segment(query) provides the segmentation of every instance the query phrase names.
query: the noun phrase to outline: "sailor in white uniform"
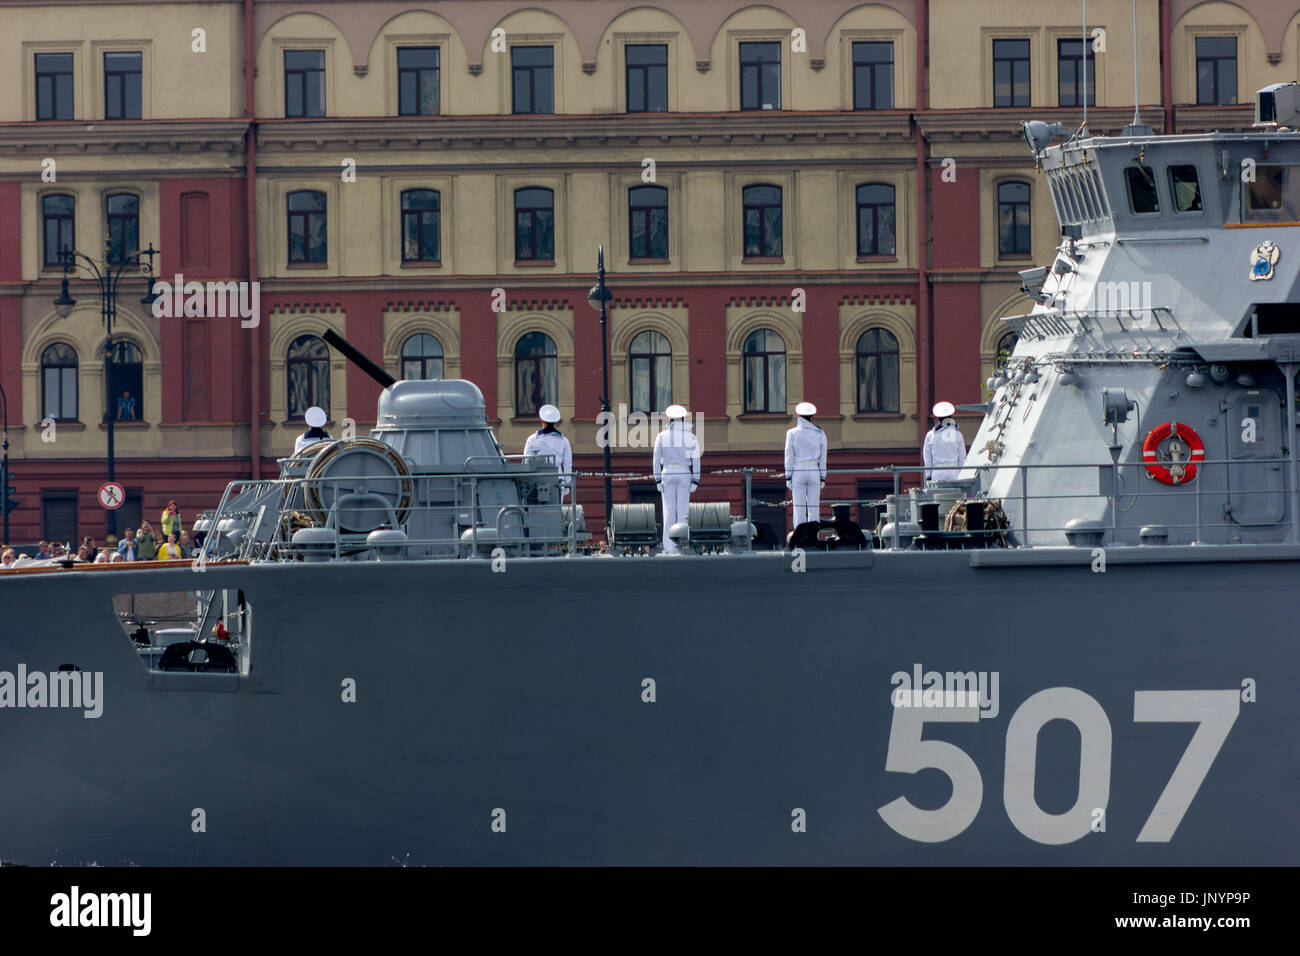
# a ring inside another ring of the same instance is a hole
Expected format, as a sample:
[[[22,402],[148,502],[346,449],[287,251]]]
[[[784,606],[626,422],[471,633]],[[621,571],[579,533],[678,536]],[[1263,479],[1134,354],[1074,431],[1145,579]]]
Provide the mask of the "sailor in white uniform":
[[[687,410],[679,404],[672,404],[663,413],[670,420],[668,426],[656,437],[653,448],[653,474],[663,502],[663,534],[662,543],[664,554],[678,551],[676,543],[670,539],[669,532],[673,524],[689,520],[689,496],[698,486],[700,478],[700,452],[698,440],[691,430]]]
[[[561,475],[561,500],[565,497],[571,489],[573,465],[571,443],[554,425],[561,420],[561,414],[557,407],[547,403],[539,409],[539,417],[543,423],[543,427],[529,436],[523,450],[523,455],[552,455]]]
[[[932,411],[937,423],[926,435],[923,446],[923,456],[926,480],[952,480],[958,477],[966,456],[966,448],[963,437],[952,417],[956,410],[951,402],[941,401],[933,407]]]
[[[820,520],[820,490],[825,481],[827,465],[827,440],[824,432],[810,420],[816,414],[817,408],[810,402],[800,402],[795,409],[799,418],[796,426],[787,431],[784,454],[784,468],[787,486],[792,492],[795,527],[806,522]]]
[[[310,445],[319,442],[332,440],[332,436],[323,428],[327,419],[325,411],[319,407],[314,406],[307,409],[305,415],[305,423],[309,426],[308,430],[298,437],[295,442],[294,451],[295,455]]]

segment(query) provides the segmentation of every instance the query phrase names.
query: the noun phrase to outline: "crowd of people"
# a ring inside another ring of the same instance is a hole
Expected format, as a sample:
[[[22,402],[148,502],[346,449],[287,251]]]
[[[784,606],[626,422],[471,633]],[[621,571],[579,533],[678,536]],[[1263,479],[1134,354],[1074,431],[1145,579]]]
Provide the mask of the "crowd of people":
[[[175,501],[171,499],[163,510],[156,528],[149,520],[142,520],[139,528],[127,528],[119,541],[110,535],[104,547],[99,547],[92,536],[85,536],[75,549],[70,543],[40,541],[33,549],[17,549],[7,544],[0,546],[0,568],[20,567],[67,560],[96,564],[142,561],[188,560],[194,556],[196,547],[190,532],[185,529]]]

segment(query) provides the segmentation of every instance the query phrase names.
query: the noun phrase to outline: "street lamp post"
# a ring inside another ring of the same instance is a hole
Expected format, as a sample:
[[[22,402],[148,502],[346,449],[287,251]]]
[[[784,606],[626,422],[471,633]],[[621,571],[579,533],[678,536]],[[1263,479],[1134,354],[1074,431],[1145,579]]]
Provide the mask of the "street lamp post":
[[[101,317],[106,329],[104,353],[104,410],[106,429],[107,459],[107,481],[115,481],[115,442],[113,404],[115,393],[112,373],[114,357],[113,326],[115,317],[118,287],[123,276],[129,272],[149,274],[148,292],[140,301],[142,305],[151,306],[157,297],[153,290],[153,257],[161,253],[150,245],[147,249],[122,258],[120,262],[113,262],[111,241],[106,241],[105,256],[102,264],[84,254],[65,247],[62,252],[63,274],[61,292],[54,305],[60,317],[67,318],[77,303],[69,294],[69,279],[79,259],[87,267],[96,283],[100,301]],[[115,536],[117,532],[116,509],[108,509],[106,519],[106,534]],[[148,266],[144,265],[140,259],[148,256]]]
[[[0,384],[0,508],[3,512],[3,535],[0,539],[0,543],[8,544],[10,540],[10,525],[8,492],[9,484],[9,445],[7,437],[7,396]]]
[[[606,427],[606,439],[603,443],[604,487],[604,509],[606,533],[606,542],[608,542],[612,502],[611,451],[608,430],[610,415],[607,328],[608,303],[614,297],[605,282],[605,271],[603,246],[598,246],[597,283],[589,292],[586,298],[590,306],[600,312],[601,342],[602,352],[601,356],[603,380],[601,400],[602,417]]]

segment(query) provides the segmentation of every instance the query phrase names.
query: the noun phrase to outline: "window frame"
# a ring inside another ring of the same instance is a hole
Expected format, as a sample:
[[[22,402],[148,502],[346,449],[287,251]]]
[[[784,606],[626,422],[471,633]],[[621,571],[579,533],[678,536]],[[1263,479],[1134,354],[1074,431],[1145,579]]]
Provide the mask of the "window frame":
[[[516,341],[512,354],[512,370],[514,381],[514,411],[517,418],[534,417],[543,404],[558,404],[559,381],[558,348],[554,338],[548,333],[540,329],[532,329],[521,334]],[[531,364],[534,369],[534,381],[538,387],[532,396],[538,399],[533,408],[526,408],[520,403],[522,381],[520,375],[521,362]],[[525,340],[533,335],[542,336],[551,351],[521,355],[520,349]],[[553,373],[548,379],[554,381],[556,394],[552,401],[548,402],[549,396],[545,394],[545,385],[548,380],[543,362],[553,362]]]
[[[515,256],[515,262],[540,263],[555,263],[555,189],[543,186],[520,186],[513,190],[512,198]],[[551,216],[549,220],[551,256],[544,258],[537,254],[541,248],[538,238],[540,234],[538,216],[548,211]],[[521,194],[530,191],[544,191],[551,199],[548,207],[525,207],[521,209],[519,204]],[[520,255],[525,249],[521,246],[519,225],[521,213],[528,215],[530,222],[531,247],[529,255]]]
[[[885,414],[896,415],[901,412],[901,348],[897,336],[887,328],[877,325],[866,328],[859,334],[854,348],[855,372],[855,393],[854,397],[856,414]],[[864,377],[863,358],[877,357],[878,363],[875,392],[878,407],[864,407],[862,400],[864,388]],[[863,348],[863,340],[872,332],[880,333],[876,339],[886,338],[893,343],[892,351],[883,344],[874,350]],[[885,359],[888,355],[893,357],[893,387],[891,396],[884,395],[886,388]]]
[[[1087,106],[1095,108],[1097,95],[1096,56],[1091,39],[1076,37],[1056,37],[1056,52],[1057,106],[1065,108],[1081,108],[1084,104],[1079,100],[1087,99]],[[1074,102],[1065,102],[1062,89],[1062,67],[1068,63],[1073,64],[1074,84],[1075,93]],[[1082,44],[1082,52],[1078,55],[1065,55],[1062,51],[1063,44]],[[1091,89],[1085,89],[1082,99],[1078,94],[1083,66],[1087,62],[1087,84]]]
[[[1007,179],[999,181],[995,184],[995,220],[997,224],[997,258],[1015,258],[1032,256],[1033,244],[1033,217],[1032,213],[1033,195],[1033,185],[1022,179]],[[1014,242],[1012,250],[1003,249],[1002,232],[1002,214],[1004,205],[1013,207],[1013,237],[1016,231],[1016,209],[1023,207],[1025,211],[1028,248],[1022,252]],[[1002,188],[1013,185],[1024,186],[1028,193],[1028,198],[1022,202],[1018,200],[1002,200]]]
[[[1193,36],[1193,96],[1196,105],[1237,105],[1240,99],[1240,44],[1236,35],[1208,34]],[[1231,102],[1224,102],[1221,97],[1220,64],[1230,58],[1223,56],[1201,55],[1199,42],[1203,40],[1231,40],[1233,44],[1232,64],[1233,96]],[[1200,70],[1202,61],[1213,64],[1213,98],[1204,101],[1201,95]]]
[[[328,64],[327,52],[325,47],[283,48],[282,64],[284,85],[284,118],[324,118],[327,114],[327,100],[326,75]],[[320,105],[318,113],[310,112],[306,77],[311,74],[319,74],[320,94]],[[292,54],[313,53],[320,56],[320,67],[311,69],[296,68],[291,69],[288,61]],[[302,77],[300,93],[302,112],[296,113],[290,111],[290,77]]]
[[[656,184],[638,184],[628,187],[628,244],[629,261],[642,261],[663,262],[669,260],[671,248],[669,229],[669,197],[667,188]],[[663,217],[663,255],[654,255],[651,229],[652,213],[661,209]],[[654,205],[636,205],[633,196],[635,192],[652,190],[662,197],[663,203]],[[645,253],[639,256],[636,250],[638,237],[637,220],[638,214],[644,214],[644,228],[641,230],[645,245]]]
[[[771,384],[773,380],[771,364],[773,356],[781,356],[782,393],[782,399],[788,400],[787,388],[788,384],[788,348],[782,335],[776,330],[766,326],[755,329],[747,334],[741,348],[742,375],[741,390],[741,400],[742,414],[786,414],[785,403],[778,411],[772,408]],[[763,399],[762,408],[751,408],[749,402],[750,388],[748,388],[751,358],[759,358],[762,371]],[[777,337],[781,344],[780,351],[767,348],[768,342],[764,339],[764,348],[760,350],[750,350],[749,345],[755,335],[760,332]]]
[[[851,43],[850,53],[852,98],[854,111],[891,110],[895,108],[895,70],[894,41],[890,39],[853,39]],[[858,47],[889,46],[889,61],[858,61]],[[876,102],[878,98],[877,70],[886,66],[889,74],[889,105],[880,105]],[[869,80],[871,105],[861,105],[858,101],[858,77],[860,68],[866,69]]]
[[[741,250],[743,261],[758,261],[784,259],[784,188],[778,184],[766,182],[746,183],[741,188],[742,233]],[[776,208],[778,217],[776,233],[776,252],[768,251],[766,240],[766,218],[761,211]],[[748,219],[751,210],[757,211],[759,232],[758,239],[759,252],[749,254],[748,233]],[[777,199],[775,203],[767,203],[751,202],[747,197],[752,189],[768,188],[777,190]]]
[[[397,116],[429,116],[440,115],[440,105],[442,94],[441,57],[441,48],[437,45],[417,45],[413,44],[395,46],[395,56],[397,83]],[[403,67],[401,62],[403,51],[433,51],[435,62],[433,66]],[[435,88],[431,109],[428,113],[421,110],[421,82],[423,74],[433,72]],[[414,111],[402,110],[403,99],[402,80],[404,75],[415,73],[414,91],[416,102]]]
[[[286,214],[287,265],[292,266],[315,266],[328,265],[329,259],[328,226],[328,197],[324,190],[305,188],[291,190],[285,194]],[[324,251],[323,258],[317,259],[312,258],[310,245],[311,227],[311,216],[321,216],[321,235]],[[303,194],[321,196],[322,209],[317,210],[294,210],[292,207],[293,197]],[[294,258],[294,224],[297,219],[303,219],[303,258]]]
[[[445,378],[446,361],[445,350],[437,336],[431,332],[418,330],[407,335],[399,346],[398,355],[400,378],[404,380],[412,380],[407,373],[407,362],[419,363],[420,369],[419,380],[433,380],[434,377],[429,376],[429,363],[437,361],[438,365],[437,379]],[[437,354],[422,352],[417,356],[407,356],[406,351],[409,344],[422,337],[427,337],[437,346]]]
[[[108,237],[108,252],[107,261],[115,266],[126,262],[139,253],[140,215],[141,197],[136,193],[123,191],[106,194],[104,200],[105,232]],[[134,247],[128,251],[125,247],[125,239],[120,240],[114,236],[115,228],[122,228],[124,223],[132,223],[134,227]],[[129,198],[135,200],[134,214],[115,213],[111,211],[111,205],[114,199]],[[119,244],[122,248],[119,253]]]
[[[134,342],[125,338],[114,338],[113,343],[114,353],[109,364],[110,379],[108,388],[109,406],[105,410],[105,415],[111,415],[115,422],[131,421],[138,422],[145,422],[144,389],[145,384],[144,369],[144,350]],[[133,385],[138,373],[139,385],[132,393],[136,404],[135,419],[118,419],[117,414],[117,403],[119,399],[122,371],[125,367],[139,371],[131,375]],[[122,356],[134,353],[134,358],[130,361],[124,361]]]
[[[1128,211],[1130,215],[1142,217],[1159,217],[1162,213],[1159,185],[1159,178],[1155,173],[1154,168],[1145,164],[1131,164],[1125,166],[1123,176],[1128,203]],[[1147,178],[1151,187],[1151,192],[1155,198],[1155,208],[1150,210],[1138,211],[1133,189],[1133,178],[1131,174],[1138,170],[1145,170],[1148,174]]]
[[[68,342],[58,340],[49,343],[41,350],[39,361],[39,382],[42,419],[51,419],[57,423],[79,421],[79,356],[74,346]],[[58,414],[51,415],[47,401],[46,370],[58,370]],[[46,354],[58,345],[67,349],[72,355],[71,363],[65,362],[47,362]],[[67,410],[64,406],[64,375],[69,369],[71,373],[72,397],[71,396],[72,414],[68,416],[63,414]]]
[[[442,211],[440,191],[432,188],[415,186],[399,190],[399,205],[400,231],[399,240],[402,265],[441,265],[441,221]],[[415,217],[417,242],[420,247],[420,253],[424,252],[424,227],[426,218],[433,217],[436,248],[432,257],[420,256],[416,258],[407,257],[407,229],[408,217]],[[435,197],[437,209],[406,209],[406,197],[414,193],[429,193]]]
[[[59,254],[53,263],[48,258],[48,226],[51,219],[61,222],[65,220],[69,223],[68,228],[68,236],[71,240],[65,248],[76,249],[76,195],[71,193],[48,193],[41,196],[42,246],[42,269],[61,269],[63,265],[62,251],[65,246],[59,245]],[[71,211],[66,217],[60,214],[50,215],[46,210],[47,201],[54,198],[68,198],[72,205]],[[63,238],[61,227],[59,238]]]
[[[511,115],[555,115],[556,98],[555,81],[555,65],[556,57],[554,44],[535,44],[529,43],[510,46],[510,83]],[[537,73],[540,69],[548,71],[550,78],[550,109],[537,111]],[[550,64],[516,64],[515,59],[516,50],[544,50],[550,53]],[[516,86],[518,75],[522,70],[528,73],[529,109],[520,109],[516,94]]]
[[[672,405],[672,345],[667,336],[658,329],[651,327],[642,329],[633,335],[629,343],[628,352],[628,407],[630,412],[641,412],[647,414],[662,413],[668,405]],[[658,388],[656,366],[659,359],[666,359],[667,389],[667,402],[660,408],[638,408],[635,399],[635,390],[636,370],[638,362],[645,362],[648,384],[649,404],[653,406]],[[664,351],[636,351],[637,341],[648,333],[659,338],[652,340],[652,349],[658,346],[661,339]]]
[[[33,67],[34,118],[37,122],[60,121],[71,121],[76,119],[76,55],[73,51],[63,50],[34,50]],[[67,75],[69,89],[68,116],[59,115],[59,84],[57,80],[51,80],[50,88],[52,112],[54,115],[42,116],[41,82],[43,77],[61,77]],[[66,72],[47,69],[43,71],[40,64],[41,57],[67,56],[70,64]]]
[[[659,112],[669,112],[669,53],[668,44],[664,42],[623,43],[623,56],[625,65],[624,78],[624,94],[625,112],[630,113]],[[663,49],[663,63],[646,64],[632,63],[627,55],[630,49]],[[649,71],[662,69],[663,97],[663,109],[650,109],[651,91],[651,75]],[[633,108],[632,99],[632,76],[634,70],[641,73],[642,107]]]
[[[330,416],[331,384],[331,375],[329,347],[320,336],[309,331],[293,336],[285,349],[285,392],[287,421],[294,422],[303,421],[307,408],[320,407]],[[300,411],[294,411],[293,367],[306,366],[306,404]],[[290,354],[297,344],[308,338],[317,340],[323,351],[323,356],[294,356]],[[324,391],[324,396],[319,395],[314,384],[313,365],[323,365],[323,371],[316,380]]]
[[[1168,164],[1166,168],[1170,198],[1170,208],[1173,213],[1180,216],[1200,216],[1205,214],[1205,194],[1201,187],[1199,179],[1199,168],[1195,163],[1183,162]],[[1194,174],[1194,180],[1196,184],[1196,198],[1200,208],[1183,210],[1179,208],[1175,177],[1175,169],[1191,169]]]
[[[143,118],[143,102],[144,98],[143,85],[144,57],[143,51],[127,50],[104,50],[101,57],[104,85],[104,120],[137,120]],[[115,56],[136,56],[139,68],[133,71],[125,70],[109,70],[108,59]],[[136,75],[139,79],[135,115],[128,115],[127,76]],[[113,79],[118,79],[118,93],[123,115],[111,116],[109,89]]]
[[[1033,44],[1030,38],[1023,36],[1014,37],[993,37],[991,50],[993,108],[1023,108],[1031,105],[1033,92],[1032,67]],[[1010,94],[1008,102],[999,103],[997,75],[997,67],[1000,62],[1011,63],[1009,80]],[[998,44],[1024,44],[1026,52],[1024,57],[998,56]],[[1024,62],[1026,75],[1023,102],[1018,100],[1014,63]]]
[[[881,182],[867,182],[858,184],[855,188],[855,243],[858,259],[877,258],[896,259],[898,242],[897,229],[897,190],[893,183]],[[892,233],[892,249],[888,252],[880,252],[879,210],[886,206],[891,209],[893,218]],[[861,227],[864,208],[873,210],[873,249],[865,251],[861,244],[862,232]],[[864,202],[861,198],[862,190],[879,186],[889,190],[890,198],[889,203],[877,202]]]
[[[739,85],[739,103],[741,111],[782,111],[782,63],[783,44],[782,40],[764,39],[738,41]],[[747,55],[758,56],[757,47],[775,47],[777,55],[774,64],[776,68],[774,105],[770,107],[764,105],[764,90],[766,86],[764,68],[773,65],[772,61],[761,59],[747,59]],[[755,105],[746,106],[746,76],[748,69],[757,71],[755,94],[756,98]]]

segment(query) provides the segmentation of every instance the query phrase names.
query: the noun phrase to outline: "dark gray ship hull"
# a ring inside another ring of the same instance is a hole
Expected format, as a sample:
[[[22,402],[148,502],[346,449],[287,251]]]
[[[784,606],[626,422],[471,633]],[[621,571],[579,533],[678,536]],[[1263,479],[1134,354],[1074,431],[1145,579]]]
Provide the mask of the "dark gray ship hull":
[[[790,556],[514,560],[499,574],[486,561],[269,565],[26,575],[0,579],[0,670],[55,671],[61,663],[103,673],[103,716],[88,720],[78,709],[0,709],[0,859],[30,864],[969,864],[1294,865],[1300,862],[1300,711],[1292,688],[1300,667],[1300,548],[1235,546],[1162,549],[1160,562],[1136,549],[1112,549],[1106,572],[1097,574],[1087,551],[808,554],[806,572],[795,573]],[[250,675],[149,674],[112,613],[112,594],[193,588],[242,588],[254,612]],[[918,734],[892,698],[891,674],[921,671],[998,673],[998,714],[953,722],[930,710]],[[1209,690],[1220,706],[1245,696],[1205,770],[1203,739],[1188,750]],[[1171,823],[1169,805],[1152,812],[1174,776],[1195,791],[1168,839],[1137,839]],[[1136,693],[1175,691],[1173,718],[1135,721]],[[346,679],[355,681],[355,702],[343,702]]]

